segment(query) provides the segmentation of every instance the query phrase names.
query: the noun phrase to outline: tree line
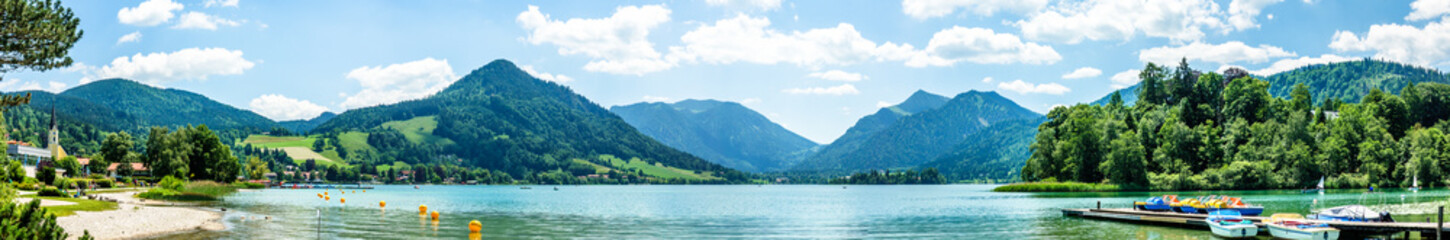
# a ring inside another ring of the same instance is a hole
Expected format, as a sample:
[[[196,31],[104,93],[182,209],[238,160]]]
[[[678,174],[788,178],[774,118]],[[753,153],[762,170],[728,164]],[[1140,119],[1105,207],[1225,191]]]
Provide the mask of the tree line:
[[[1022,181],[1068,181],[1117,184],[1126,189],[1277,189],[1310,187],[1323,177],[1328,187],[1342,188],[1411,186],[1413,178],[1418,178],[1422,186],[1444,186],[1450,159],[1450,92],[1450,85],[1426,82],[1406,86],[1396,95],[1372,89],[1355,103],[1328,96],[1316,105],[1306,84],[1295,84],[1287,99],[1270,95],[1270,83],[1251,76],[1243,69],[1231,68],[1222,73],[1203,73],[1190,68],[1184,60],[1174,69],[1150,63],[1140,72],[1139,100],[1129,107],[1116,91],[1107,105],[1080,105],[1054,108],[1047,116],[1049,120],[1038,127],[1039,132],[1031,146],[1032,154],[1022,170]]]

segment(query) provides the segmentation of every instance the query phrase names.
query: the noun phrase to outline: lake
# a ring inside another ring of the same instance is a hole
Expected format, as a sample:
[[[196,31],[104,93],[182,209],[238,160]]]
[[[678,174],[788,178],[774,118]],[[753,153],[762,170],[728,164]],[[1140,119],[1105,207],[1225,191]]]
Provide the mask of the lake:
[[[469,237],[467,223],[476,219],[484,224],[481,238],[588,238],[621,239],[661,238],[682,239],[726,238],[735,239],[943,238],[958,239],[1212,239],[1209,231],[1062,217],[1060,208],[1091,208],[1101,201],[1105,207],[1128,207],[1131,202],[1164,192],[1099,193],[998,193],[989,191],[996,185],[898,185],[894,186],[838,185],[657,185],[611,186],[584,186],[534,186],[529,191],[516,186],[408,186],[381,186],[365,192],[330,190],[331,202],[316,198],[322,190],[271,189],[236,193],[214,206],[228,208],[223,221],[229,228],[223,231],[190,233],[161,237],[168,239],[465,239]],[[1447,200],[1450,191],[1364,193],[1360,191],[1332,191],[1327,194],[1301,194],[1297,191],[1247,191],[1175,192],[1181,196],[1228,194],[1242,197],[1248,203],[1265,205],[1267,212],[1308,212],[1310,208],[1350,204],[1391,204]],[[436,224],[417,213],[421,203],[442,216]],[[387,201],[386,209],[379,208],[379,201]],[[1320,205],[1311,207],[1316,198]]]

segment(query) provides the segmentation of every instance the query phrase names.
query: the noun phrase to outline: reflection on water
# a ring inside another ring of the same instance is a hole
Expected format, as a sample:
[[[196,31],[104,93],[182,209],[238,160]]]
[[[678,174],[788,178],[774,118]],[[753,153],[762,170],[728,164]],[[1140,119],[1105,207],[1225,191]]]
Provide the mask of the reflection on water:
[[[566,186],[557,191],[522,190],[515,186],[427,186],[416,190],[409,186],[379,186],[376,190],[349,194],[351,206],[315,198],[321,190],[269,190],[234,194],[218,205],[231,209],[224,219],[229,228],[224,231],[190,233],[161,237],[168,239],[403,239],[594,238],[619,239],[658,238],[685,239],[714,238],[944,238],[967,239],[1212,239],[1208,231],[1061,217],[1060,208],[1092,208],[1100,201],[1104,207],[1128,207],[1132,201],[1155,195],[1176,194],[1183,196],[1230,194],[1266,207],[1267,212],[1307,212],[1312,208],[1350,204],[1389,204],[1446,200],[1447,191],[1424,191],[1400,197],[1400,193],[1331,192],[1323,195],[1284,191],[1081,193],[993,193],[989,185],[898,186],[860,186],[800,185],[766,186],[744,185],[736,186]],[[410,209],[424,204],[441,215],[437,222]],[[478,235],[469,234],[468,221],[479,220],[485,228]],[[246,218],[259,219],[269,215],[273,220],[242,220]],[[389,208],[379,208],[379,201],[386,201]]]

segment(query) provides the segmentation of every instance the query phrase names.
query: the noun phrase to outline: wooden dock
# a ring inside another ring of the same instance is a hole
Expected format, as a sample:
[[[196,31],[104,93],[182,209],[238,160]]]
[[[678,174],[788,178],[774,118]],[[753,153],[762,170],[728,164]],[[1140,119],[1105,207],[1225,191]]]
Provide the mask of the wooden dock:
[[[1204,219],[1209,215],[1172,212],[1147,211],[1128,208],[1104,208],[1090,209],[1085,208],[1081,209],[1061,209],[1064,216],[1119,221],[1133,223],[1166,225],[1207,230],[1208,226]],[[1419,232],[1421,237],[1431,239],[1437,234],[1436,223],[1414,222],[1351,222],[1308,220],[1309,222],[1324,223],[1341,230],[1346,235],[1390,235],[1403,232],[1408,236],[1408,232]],[[1263,221],[1268,220],[1267,216],[1243,216],[1244,219],[1252,220],[1257,226],[1264,227]],[[1449,225],[1439,225],[1440,231],[1450,231]],[[1261,235],[1267,235],[1269,231],[1260,231]]]

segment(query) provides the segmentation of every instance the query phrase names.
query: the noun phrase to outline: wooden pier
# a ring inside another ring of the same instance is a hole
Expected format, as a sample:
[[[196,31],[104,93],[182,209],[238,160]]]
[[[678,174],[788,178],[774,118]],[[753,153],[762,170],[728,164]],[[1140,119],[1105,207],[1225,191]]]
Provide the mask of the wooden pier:
[[[1099,208],[1093,209],[1084,208],[1080,209],[1061,209],[1064,216],[1119,221],[1132,223],[1165,225],[1208,230],[1208,226],[1204,219],[1209,215],[1172,212],[1147,211],[1128,208]],[[1422,239],[1436,239],[1437,231],[1450,231],[1447,225],[1441,224],[1437,230],[1436,223],[1418,222],[1353,222],[1306,220],[1310,222],[1323,223],[1341,230],[1343,234],[1360,236],[1371,235],[1391,235],[1403,232],[1407,238],[1410,232],[1419,232]],[[1244,219],[1251,220],[1260,227],[1265,227],[1264,222],[1269,217],[1263,216],[1243,216]],[[1260,231],[1260,235],[1267,235],[1269,231]]]

